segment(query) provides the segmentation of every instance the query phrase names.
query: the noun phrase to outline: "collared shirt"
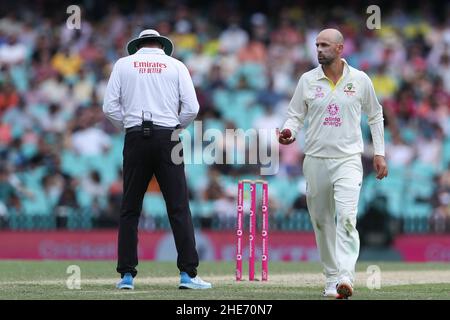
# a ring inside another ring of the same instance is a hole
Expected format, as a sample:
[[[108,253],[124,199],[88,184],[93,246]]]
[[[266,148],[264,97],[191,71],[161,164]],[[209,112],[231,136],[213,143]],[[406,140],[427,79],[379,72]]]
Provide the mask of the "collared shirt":
[[[114,65],[106,90],[104,98],[103,111],[108,119],[118,128],[126,128],[141,125],[142,121],[142,112],[144,111],[145,120],[152,120],[154,124],[169,127],[174,127],[180,124],[183,128],[189,125],[195,118],[199,110],[199,105],[192,80],[186,66],[178,60],[166,55],[162,49],[156,48],[142,48],[134,54],[120,59]]]
[[[384,155],[384,134],[382,106],[378,102],[371,80],[365,73],[349,66],[343,58],[344,65],[343,75],[335,85],[324,73],[321,66],[302,74],[288,108],[288,117],[283,127],[291,130],[294,137],[305,124],[306,131],[305,136],[305,154],[317,157],[337,158],[363,152],[363,142],[360,123],[362,111],[368,115],[368,121],[374,143],[375,155]]]

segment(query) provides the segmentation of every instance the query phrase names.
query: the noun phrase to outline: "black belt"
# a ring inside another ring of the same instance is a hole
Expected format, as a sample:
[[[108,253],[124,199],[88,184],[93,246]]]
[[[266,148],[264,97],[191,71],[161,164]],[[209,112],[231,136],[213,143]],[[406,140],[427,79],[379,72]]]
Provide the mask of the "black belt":
[[[166,127],[153,124],[153,126],[152,126],[154,130],[168,130],[172,131],[176,129],[176,127]],[[142,127],[140,126],[133,126],[135,127],[126,128],[126,133],[135,132],[140,132],[142,131]]]

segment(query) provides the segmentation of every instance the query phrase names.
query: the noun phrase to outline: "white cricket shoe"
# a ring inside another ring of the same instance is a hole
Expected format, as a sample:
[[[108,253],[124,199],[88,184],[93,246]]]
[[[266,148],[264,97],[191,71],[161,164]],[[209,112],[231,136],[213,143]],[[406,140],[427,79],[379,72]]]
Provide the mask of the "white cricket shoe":
[[[336,286],[337,288],[337,282],[335,281],[331,281],[333,282],[327,282],[323,291],[323,297],[330,297],[337,298],[337,295],[338,297]]]

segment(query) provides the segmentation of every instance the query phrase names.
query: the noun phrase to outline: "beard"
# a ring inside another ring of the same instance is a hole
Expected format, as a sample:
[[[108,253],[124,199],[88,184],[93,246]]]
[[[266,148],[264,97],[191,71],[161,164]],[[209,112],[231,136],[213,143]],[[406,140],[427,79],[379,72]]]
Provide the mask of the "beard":
[[[335,57],[325,56],[321,55],[323,56],[318,56],[318,60],[319,64],[324,65],[329,65],[334,61]]]

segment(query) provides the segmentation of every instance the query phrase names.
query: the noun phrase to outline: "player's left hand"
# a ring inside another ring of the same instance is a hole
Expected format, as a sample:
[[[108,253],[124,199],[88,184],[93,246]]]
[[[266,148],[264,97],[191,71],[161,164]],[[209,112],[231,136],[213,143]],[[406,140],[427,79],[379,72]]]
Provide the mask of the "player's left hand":
[[[375,155],[373,160],[374,168],[377,174],[376,178],[380,180],[388,176],[388,170],[386,162],[384,156],[379,155]]]

